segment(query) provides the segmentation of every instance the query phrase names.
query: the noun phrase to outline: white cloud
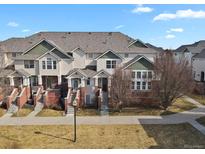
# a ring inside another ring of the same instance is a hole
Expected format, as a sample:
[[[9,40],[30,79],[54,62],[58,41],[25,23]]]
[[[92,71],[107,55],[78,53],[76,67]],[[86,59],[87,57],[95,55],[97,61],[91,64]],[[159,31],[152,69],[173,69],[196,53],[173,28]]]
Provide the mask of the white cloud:
[[[176,37],[176,36],[172,34],[169,34],[164,37],[167,39],[172,39]]]
[[[119,25],[115,27],[115,29],[119,29],[124,27],[124,25]]]
[[[23,29],[22,32],[25,32],[23,33],[28,32],[31,30],[27,29]]]
[[[205,11],[199,10],[201,11],[194,11],[190,9],[186,10],[177,10],[176,13],[163,13],[158,15],[153,18],[153,21],[166,20],[178,19],[187,18],[193,18],[200,19],[205,18]]]
[[[169,28],[171,29],[166,31],[167,33],[176,32],[183,32],[185,30],[182,28]]]
[[[13,22],[9,22],[7,25],[11,27],[18,27],[20,25],[18,23],[11,21]]]
[[[153,11],[153,8],[147,7],[141,6],[143,5],[139,5],[130,12],[135,13],[148,13]]]

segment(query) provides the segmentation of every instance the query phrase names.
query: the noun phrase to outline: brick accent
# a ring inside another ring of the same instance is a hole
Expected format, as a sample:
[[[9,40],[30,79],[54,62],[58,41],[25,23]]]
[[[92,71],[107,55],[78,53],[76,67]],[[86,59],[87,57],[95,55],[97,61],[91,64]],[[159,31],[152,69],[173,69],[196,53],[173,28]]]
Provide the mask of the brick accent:
[[[12,92],[7,98],[6,104],[7,108],[7,109],[11,106],[12,102],[14,99],[18,94],[18,88],[14,88]]]
[[[21,92],[17,99],[17,104],[19,108],[22,108],[25,103],[27,102],[31,95],[30,91],[30,87],[24,87]]]
[[[78,107],[83,107],[85,105],[85,101],[86,89],[85,87],[81,87],[80,90],[80,98],[78,103]]]
[[[34,103],[34,108],[41,97],[43,90],[43,86],[39,86],[36,94],[35,93],[33,97]]]
[[[60,90],[47,90],[44,96],[44,103],[46,107],[52,107],[60,105],[59,104],[61,95],[60,94]]]

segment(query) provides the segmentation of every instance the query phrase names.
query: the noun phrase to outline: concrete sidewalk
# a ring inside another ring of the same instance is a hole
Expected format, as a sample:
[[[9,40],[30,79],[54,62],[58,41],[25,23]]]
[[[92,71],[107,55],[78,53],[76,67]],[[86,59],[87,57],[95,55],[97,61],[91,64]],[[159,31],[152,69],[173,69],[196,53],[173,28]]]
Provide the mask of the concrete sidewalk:
[[[194,101],[191,99],[187,97],[185,98],[188,100],[192,103],[198,106],[198,107],[191,110],[178,113],[170,115],[158,116],[89,116],[77,117],[77,124],[79,125],[83,124],[88,125],[106,125],[125,124],[172,124],[189,123],[194,127],[203,133],[205,133],[205,127],[196,122],[196,119],[201,118],[199,117],[205,116],[205,107],[194,100]],[[72,116],[58,117],[37,117],[33,116],[21,117],[10,117],[4,116],[0,118],[0,126],[11,125],[72,125],[73,123],[73,116],[71,115]]]

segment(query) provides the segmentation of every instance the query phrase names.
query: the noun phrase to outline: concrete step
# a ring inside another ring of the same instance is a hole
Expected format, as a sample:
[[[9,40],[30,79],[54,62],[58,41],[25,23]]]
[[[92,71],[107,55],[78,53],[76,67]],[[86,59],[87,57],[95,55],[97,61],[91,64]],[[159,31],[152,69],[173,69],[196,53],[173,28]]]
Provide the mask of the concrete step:
[[[18,106],[14,104],[11,104],[11,105],[7,111],[7,113],[11,113],[12,114],[17,112],[18,110]]]

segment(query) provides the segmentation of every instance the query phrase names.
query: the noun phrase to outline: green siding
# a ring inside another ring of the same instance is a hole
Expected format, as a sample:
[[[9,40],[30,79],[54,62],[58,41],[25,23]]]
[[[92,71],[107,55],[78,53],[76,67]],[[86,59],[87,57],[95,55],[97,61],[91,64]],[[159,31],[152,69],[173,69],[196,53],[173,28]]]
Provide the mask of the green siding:
[[[146,48],[147,48],[144,44],[139,41],[136,41],[133,45],[137,47]]]
[[[41,55],[54,48],[54,47],[45,41],[42,42],[30,50],[27,54]]]
[[[128,69],[135,70],[153,70],[153,64],[146,60],[147,59],[142,58],[136,62],[130,66],[129,65]]]
[[[51,52],[53,53],[59,57],[64,59],[68,59],[68,56],[64,55],[67,53],[64,54],[58,50],[56,49],[55,49]]]
[[[110,52],[107,53],[100,58],[109,59],[121,59],[119,57],[114,54],[110,51]]]

